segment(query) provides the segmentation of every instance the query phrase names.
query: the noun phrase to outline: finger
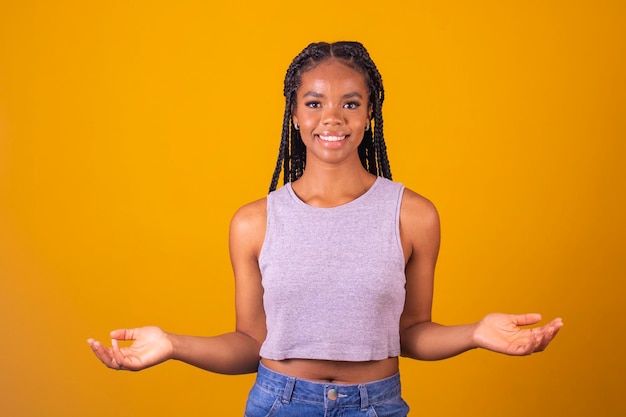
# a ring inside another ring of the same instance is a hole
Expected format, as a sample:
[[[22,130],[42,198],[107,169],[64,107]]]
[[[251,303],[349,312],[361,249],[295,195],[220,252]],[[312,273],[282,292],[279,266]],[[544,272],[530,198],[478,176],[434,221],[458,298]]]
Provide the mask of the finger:
[[[94,353],[98,359],[108,367],[112,367],[113,358],[110,349],[105,348],[100,342],[90,339],[90,345]]]
[[[562,326],[562,322],[560,320],[556,320],[545,326],[541,329],[543,334],[542,339],[538,345],[536,351],[543,351],[548,345],[556,336]]]
[[[119,370],[123,369],[124,359],[124,358],[120,350],[118,342],[116,339],[112,339],[111,344],[112,342],[112,358],[113,360],[110,367]]]
[[[548,323],[542,327],[542,328],[551,333],[558,332],[563,325],[562,319],[558,318],[557,318]]]
[[[556,318],[549,324],[551,324],[555,327],[557,331],[563,326],[563,322],[562,318]]]
[[[529,350],[528,355],[534,352],[538,352],[543,350],[544,346],[543,342],[545,338],[545,328],[530,328],[531,334],[531,343],[532,348]]]

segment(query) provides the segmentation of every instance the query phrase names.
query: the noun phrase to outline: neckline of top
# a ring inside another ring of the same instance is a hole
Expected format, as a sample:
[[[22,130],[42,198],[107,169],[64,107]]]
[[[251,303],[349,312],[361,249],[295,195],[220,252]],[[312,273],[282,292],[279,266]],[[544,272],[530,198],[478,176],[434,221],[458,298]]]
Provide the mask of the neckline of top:
[[[291,183],[287,183],[285,186],[287,190],[292,198],[296,203],[309,209],[323,211],[334,210],[343,208],[348,207],[360,201],[368,196],[378,185],[383,178],[381,177],[377,177],[374,182],[364,193],[352,200],[342,204],[336,206],[328,207],[319,207],[311,205],[303,201],[295,192],[292,187]]]

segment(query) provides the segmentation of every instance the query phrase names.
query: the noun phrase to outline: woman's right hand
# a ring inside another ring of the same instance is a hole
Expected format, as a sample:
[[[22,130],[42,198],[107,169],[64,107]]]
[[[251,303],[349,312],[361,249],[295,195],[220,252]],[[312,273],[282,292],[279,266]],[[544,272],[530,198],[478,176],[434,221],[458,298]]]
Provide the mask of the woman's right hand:
[[[110,332],[112,347],[106,347],[100,342],[90,338],[88,342],[96,356],[108,367],[112,369],[138,371],[160,363],[172,358],[173,354],[173,344],[168,334],[158,327],[153,326],[130,329],[120,329]],[[118,341],[127,341],[132,339],[133,343],[127,347],[120,347]]]

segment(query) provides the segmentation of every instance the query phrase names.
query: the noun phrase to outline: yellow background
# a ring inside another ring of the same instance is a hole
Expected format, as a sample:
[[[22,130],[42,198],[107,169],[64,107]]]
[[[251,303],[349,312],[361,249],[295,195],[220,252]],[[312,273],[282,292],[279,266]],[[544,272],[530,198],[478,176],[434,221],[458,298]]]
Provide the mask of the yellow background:
[[[4,416],[240,416],[253,376],[217,376],[173,361],[139,373],[109,371],[96,360],[85,341],[89,336],[106,340],[110,329],[157,323],[172,332],[211,335],[233,328],[233,285],[227,251],[227,225],[236,207],[265,195],[275,161],[282,119],[282,78],[293,56],[311,41],[360,40],[367,46],[383,75],[386,87],[385,128],[394,178],[433,200],[441,212],[443,245],[438,268],[434,319],[451,324],[475,321],[489,311],[542,312],[546,319],[561,315],[567,325],[552,346],[540,355],[516,359],[477,350],[440,363],[402,361],[404,392],[415,416],[620,416],[624,415],[625,232],[626,5],[619,1],[389,1],[383,2],[51,1],[3,0],[0,7],[0,412]]]

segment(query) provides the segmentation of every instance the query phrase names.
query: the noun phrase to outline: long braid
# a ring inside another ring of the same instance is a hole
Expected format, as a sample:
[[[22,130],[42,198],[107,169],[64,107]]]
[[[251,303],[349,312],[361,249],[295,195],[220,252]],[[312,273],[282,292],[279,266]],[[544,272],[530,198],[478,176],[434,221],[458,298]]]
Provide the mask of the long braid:
[[[374,145],[377,157],[378,173],[377,175],[385,177],[391,179],[392,177],[387,153],[386,144],[383,138],[383,123],[382,112],[379,111],[376,115],[376,118],[374,122],[375,126],[374,125],[375,132],[374,137],[377,139],[374,141]]]
[[[286,106],[285,113],[283,123],[282,131],[281,140],[279,147],[279,152],[277,161],[273,176],[271,182],[270,188],[270,192],[276,189],[280,175],[282,166],[283,160],[285,160],[285,155],[288,151],[288,143],[290,123],[290,111],[288,110],[291,106]]]
[[[357,42],[336,42],[332,44],[322,42],[310,44],[301,52],[294,59],[286,72],[283,91],[286,101],[278,158],[270,186],[270,192],[276,189],[282,168],[284,183],[295,181],[303,174],[306,163],[306,149],[302,141],[299,131],[294,128],[292,121],[292,110],[296,103],[296,94],[301,82],[302,75],[313,68],[326,59],[335,58],[340,60],[364,76],[370,94],[369,103],[372,107],[373,129],[365,130],[363,139],[358,149],[360,159],[362,164],[367,171],[375,175],[391,179],[391,175],[383,132],[382,104],[384,99],[384,90],[380,73],[363,45]]]
[[[356,50],[360,53],[359,58],[359,62],[367,72],[366,80],[370,91],[370,101],[372,104],[372,115],[374,120],[373,135],[373,141],[371,142],[364,140],[360,146],[368,147],[368,152],[371,159],[369,165],[366,169],[373,174],[392,179],[387,153],[383,130],[382,105],[384,98],[384,90],[381,76],[366,50],[363,48]]]

